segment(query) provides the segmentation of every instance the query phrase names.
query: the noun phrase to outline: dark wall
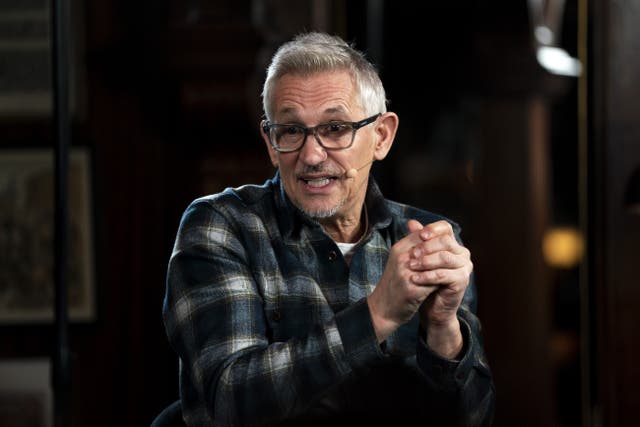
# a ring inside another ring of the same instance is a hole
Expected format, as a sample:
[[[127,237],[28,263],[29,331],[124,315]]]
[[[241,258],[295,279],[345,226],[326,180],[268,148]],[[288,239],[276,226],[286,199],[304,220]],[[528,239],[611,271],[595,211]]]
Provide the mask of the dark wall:
[[[299,2],[295,1],[131,2],[120,1],[82,1],[78,17],[83,23],[75,34],[82,81],[72,131],[74,145],[89,147],[92,155],[92,186],[97,314],[92,321],[72,324],[69,335],[72,354],[72,426],[148,425],[155,415],[178,396],[177,361],[164,336],[161,314],[166,268],[181,213],[193,197],[249,182],[261,182],[273,174],[257,129],[261,114],[259,94],[264,67],[277,44],[303,28],[332,30],[352,40],[378,64],[388,92],[391,109],[400,115],[400,129],[390,156],[372,169],[387,197],[445,214],[462,224],[463,237],[473,253],[488,355],[498,390],[496,425],[578,425],[583,421],[581,399],[579,289],[572,285],[575,271],[556,271],[545,264],[540,250],[543,233],[550,225],[578,223],[578,156],[577,79],[550,76],[537,65],[532,48],[526,2],[453,2],[445,4],[385,2],[380,14],[366,1]],[[633,298],[631,256],[638,219],[619,212],[616,198],[637,154],[632,142],[637,111],[629,88],[617,80],[610,68],[597,68],[590,85],[599,91],[592,107],[599,126],[590,127],[591,152],[607,155],[597,166],[589,184],[606,210],[591,206],[597,220],[590,278],[609,305],[594,305],[590,320],[600,328],[594,354],[605,354],[608,346],[625,355],[625,363],[612,371],[604,368],[607,357],[594,358],[593,404],[604,404],[610,425],[626,425],[633,418],[623,396],[633,389],[633,382],[621,380],[637,352],[628,339],[633,333]],[[0,358],[48,357],[53,351],[54,337],[51,325],[2,325]],[[594,52],[611,67],[632,58],[631,50],[615,49],[617,37],[633,40],[629,17],[606,8],[608,20],[598,20],[591,32],[601,45]],[[52,146],[49,117],[1,119],[1,147]],[[567,2],[566,46],[575,56],[576,2]],[[612,333],[623,325],[627,339]]]
[[[594,6],[592,50],[594,60],[591,123],[593,132],[590,141],[590,167],[592,183],[589,201],[591,217],[592,246],[590,267],[593,280],[592,310],[596,335],[593,344],[597,349],[592,363],[594,372],[594,392],[605,425],[633,425],[636,417],[635,403],[640,397],[637,385],[640,378],[636,363],[640,350],[640,331],[638,327],[638,305],[640,298],[636,268],[638,264],[638,243],[640,239],[640,213],[631,209],[625,196],[630,189],[633,176],[640,174],[640,109],[638,105],[640,87],[633,81],[640,71],[640,60],[637,55],[640,44],[636,23],[640,16],[638,2],[619,4],[600,2]]]

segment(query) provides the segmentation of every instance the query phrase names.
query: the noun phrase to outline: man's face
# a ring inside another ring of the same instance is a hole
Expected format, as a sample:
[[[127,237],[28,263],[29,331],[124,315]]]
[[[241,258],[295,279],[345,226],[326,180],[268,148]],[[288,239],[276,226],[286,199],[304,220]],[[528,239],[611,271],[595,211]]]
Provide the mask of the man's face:
[[[325,150],[312,135],[308,135],[304,144],[299,151],[287,153],[279,153],[270,146],[268,136],[263,134],[273,164],[278,167],[286,193],[295,205],[310,216],[316,218],[346,218],[359,217],[365,194],[371,164],[376,158],[377,121],[356,131],[354,143],[350,148],[342,150]],[[275,87],[273,123],[299,124],[308,127],[332,121],[359,121],[367,117],[357,101],[355,87],[348,72],[324,72],[308,76],[284,75]],[[351,169],[358,169],[358,173],[352,178],[345,173]]]

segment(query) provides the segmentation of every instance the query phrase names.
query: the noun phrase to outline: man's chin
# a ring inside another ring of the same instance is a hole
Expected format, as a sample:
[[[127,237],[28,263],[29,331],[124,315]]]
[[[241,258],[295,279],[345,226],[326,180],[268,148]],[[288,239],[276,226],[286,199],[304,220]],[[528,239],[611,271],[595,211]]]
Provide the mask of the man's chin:
[[[328,219],[336,215],[337,211],[337,207],[336,209],[325,211],[326,210],[319,211],[305,212],[307,215],[316,220]]]
[[[338,212],[342,204],[339,204],[332,207],[320,207],[300,206],[297,207],[308,216],[316,220],[320,220],[330,218],[335,216]]]

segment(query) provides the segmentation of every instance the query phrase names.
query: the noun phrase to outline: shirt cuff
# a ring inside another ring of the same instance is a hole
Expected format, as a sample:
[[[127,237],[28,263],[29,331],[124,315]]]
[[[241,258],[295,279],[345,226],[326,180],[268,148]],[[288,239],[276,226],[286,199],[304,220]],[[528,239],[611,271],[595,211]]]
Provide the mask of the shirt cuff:
[[[453,391],[463,387],[473,368],[474,359],[473,355],[477,350],[477,344],[473,338],[470,327],[464,319],[459,317],[460,326],[463,339],[463,347],[460,353],[456,359],[448,359],[439,355],[429,348],[425,341],[426,331],[419,327],[419,337],[416,352],[417,361],[420,368],[425,375],[438,385],[440,389]]]

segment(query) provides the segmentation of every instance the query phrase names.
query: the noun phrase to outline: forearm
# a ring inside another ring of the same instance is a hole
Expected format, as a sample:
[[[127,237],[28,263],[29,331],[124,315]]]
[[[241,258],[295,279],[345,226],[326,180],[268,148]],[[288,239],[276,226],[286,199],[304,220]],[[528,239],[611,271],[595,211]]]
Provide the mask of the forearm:
[[[209,374],[202,384],[207,406],[216,425],[252,425],[276,423],[301,413],[310,405],[314,398],[342,379],[349,373],[349,367],[344,355],[339,350],[340,344],[334,322],[316,327],[306,337],[292,339],[282,343],[274,343],[258,348],[245,349],[240,356],[233,354],[229,356],[233,360],[226,359],[218,363],[219,369],[209,369]],[[204,354],[205,359],[210,355]]]
[[[425,340],[421,339],[418,345],[417,354],[418,364],[425,375],[427,382],[441,401],[441,406],[451,412],[451,425],[469,426],[490,425],[493,418],[495,399],[495,391],[492,376],[484,352],[477,319],[473,314],[465,310],[460,310],[459,324],[463,342],[463,347],[455,359],[445,357],[435,352]],[[421,327],[421,333],[423,337],[429,335]]]
[[[266,337],[282,335],[268,324],[261,299],[255,295],[250,295],[220,297],[217,302],[177,302],[176,307],[189,306],[197,313],[188,318],[192,323],[185,323],[169,333],[171,343],[183,362],[182,384],[194,391],[182,394],[193,396],[202,402],[183,402],[195,406],[204,406],[216,425],[227,425],[239,422],[243,425],[255,425],[265,421],[276,422],[302,413],[321,395],[359,368],[375,362],[384,356],[377,345],[365,304],[360,303],[349,307],[327,321],[320,322],[296,337],[277,342]],[[178,310],[167,310],[167,325],[177,324],[173,314]],[[246,315],[237,317],[242,310]],[[195,332],[206,331],[206,335]]]

